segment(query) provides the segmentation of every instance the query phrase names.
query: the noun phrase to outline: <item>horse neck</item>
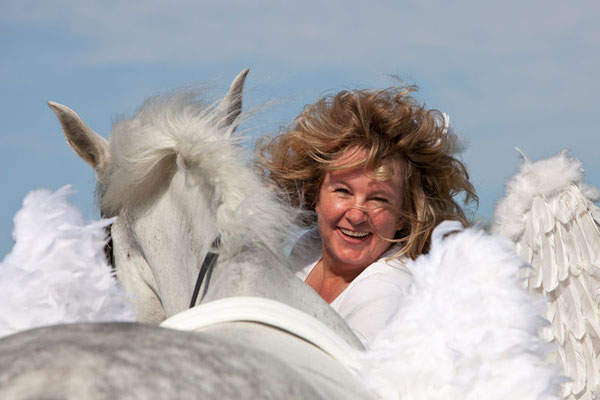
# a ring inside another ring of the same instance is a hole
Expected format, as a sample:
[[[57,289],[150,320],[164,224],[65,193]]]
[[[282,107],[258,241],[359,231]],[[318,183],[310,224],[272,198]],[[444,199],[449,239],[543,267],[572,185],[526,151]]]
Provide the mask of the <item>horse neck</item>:
[[[249,250],[236,255],[229,255],[221,256],[209,275],[200,302],[207,302],[227,297],[242,296],[252,296],[268,298],[289,303],[289,282],[295,279],[283,261],[276,257]]]
[[[290,293],[278,283],[292,279],[285,248],[293,226],[291,222],[293,211],[278,201],[247,167],[237,163],[237,167],[225,166],[220,172],[221,181],[216,190],[220,202],[216,210],[217,228],[220,234],[221,244],[218,261],[210,276],[210,281],[202,301],[208,301],[224,297],[239,296],[254,296],[270,298],[277,300],[284,298]]]
[[[219,260],[208,279],[201,302],[205,303],[223,298],[238,296],[246,296],[268,298],[293,307],[319,320],[335,332],[348,343],[358,348],[362,347],[358,339],[339,315],[317,293],[295,276],[287,265],[282,265],[276,257],[269,257],[251,253],[246,255],[229,259]]]

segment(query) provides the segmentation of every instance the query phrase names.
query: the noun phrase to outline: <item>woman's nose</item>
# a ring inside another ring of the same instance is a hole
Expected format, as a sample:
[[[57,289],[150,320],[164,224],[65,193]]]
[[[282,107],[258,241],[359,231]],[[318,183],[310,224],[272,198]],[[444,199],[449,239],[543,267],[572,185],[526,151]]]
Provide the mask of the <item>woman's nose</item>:
[[[351,207],[346,211],[346,217],[353,225],[357,225],[367,221],[367,215],[366,211],[360,206],[356,205]]]

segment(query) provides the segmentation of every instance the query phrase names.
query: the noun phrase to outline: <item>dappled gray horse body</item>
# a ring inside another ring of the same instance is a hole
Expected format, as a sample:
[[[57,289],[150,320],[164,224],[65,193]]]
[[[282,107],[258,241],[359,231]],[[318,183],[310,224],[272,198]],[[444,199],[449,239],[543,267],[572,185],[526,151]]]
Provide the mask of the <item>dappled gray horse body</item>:
[[[340,317],[309,288],[292,275],[285,252],[295,213],[265,187],[244,161],[244,154],[233,134],[239,121],[242,88],[247,71],[243,71],[232,83],[230,91],[216,107],[209,107],[195,100],[196,93],[184,92],[148,100],[133,118],[116,123],[109,141],[89,129],[74,111],[57,103],[49,103],[61,122],[67,140],[76,153],[94,168],[98,182],[99,203],[104,217],[119,217],[112,228],[117,277],[127,291],[135,296],[139,321],[156,324],[187,309],[201,263],[208,251],[219,252],[218,262],[206,277],[200,291],[199,307],[224,298],[246,296],[266,298],[292,307],[319,321],[337,338],[355,350],[363,347]],[[305,336],[278,328],[276,320],[267,325],[238,318],[198,328],[199,333],[183,333],[151,326],[132,324],[92,324],[56,326],[13,335],[0,341],[2,398],[246,398],[368,398],[349,369],[309,342]],[[218,237],[219,249],[212,246]]]
[[[213,398],[234,399],[297,399],[364,398],[368,395],[355,382],[351,375],[323,353],[304,341],[295,339],[280,331],[250,324],[216,328],[203,333],[180,332],[141,324],[118,323],[62,325],[32,330],[0,340],[0,399],[137,399],[154,398],[177,399]],[[286,350],[276,357],[266,348],[285,344]],[[294,363],[289,359],[291,354],[297,354]],[[233,330],[238,334],[226,333]]]

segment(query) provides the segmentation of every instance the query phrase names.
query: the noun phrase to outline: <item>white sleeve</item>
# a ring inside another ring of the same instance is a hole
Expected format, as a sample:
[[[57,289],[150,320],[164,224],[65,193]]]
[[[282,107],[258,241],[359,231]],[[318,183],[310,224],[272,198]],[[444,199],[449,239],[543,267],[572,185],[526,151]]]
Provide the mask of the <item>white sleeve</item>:
[[[388,274],[379,273],[370,276],[356,283],[345,296],[342,303],[337,311],[344,319],[350,327],[365,344],[373,339],[377,334],[385,325],[387,321],[396,311],[402,299],[405,287],[408,286],[408,282],[402,282],[405,284],[398,284],[398,282],[393,282]]]

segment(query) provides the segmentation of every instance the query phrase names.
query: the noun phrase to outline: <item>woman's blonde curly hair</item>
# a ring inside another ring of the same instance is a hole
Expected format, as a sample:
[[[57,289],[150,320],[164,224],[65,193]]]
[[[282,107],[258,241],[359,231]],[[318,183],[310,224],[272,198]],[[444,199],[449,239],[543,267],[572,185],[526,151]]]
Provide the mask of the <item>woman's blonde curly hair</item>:
[[[327,96],[306,107],[285,132],[275,137],[266,137],[258,142],[256,159],[259,168],[294,206],[313,212],[325,173],[333,169],[363,167],[368,171],[380,172],[383,160],[398,160],[403,167],[399,170],[404,174],[401,217],[405,222],[393,241],[401,243],[399,252],[395,256],[407,256],[413,259],[429,250],[432,230],[443,220],[457,220],[467,225],[467,219],[463,210],[454,199],[457,194],[465,192],[464,204],[478,201],[465,166],[455,156],[456,136],[447,134],[442,113],[436,110],[428,110],[411,96],[417,87],[412,86],[373,90],[342,91],[332,96]],[[361,162],[346,166],[336,162],[348,148],[357,148],[365,151],[366,156]],[[309,225],[315,225],[316,218],[309,221]]]

